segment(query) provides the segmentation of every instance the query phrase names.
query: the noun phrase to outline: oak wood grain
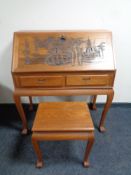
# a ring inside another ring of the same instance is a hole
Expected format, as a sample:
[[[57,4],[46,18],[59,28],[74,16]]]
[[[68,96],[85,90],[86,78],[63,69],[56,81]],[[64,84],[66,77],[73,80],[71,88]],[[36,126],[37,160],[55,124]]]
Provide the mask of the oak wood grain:
[[[12,75],[14,84],[14,88],[15,102],[22,121],[23,127],[23,133],[27,129],[27,125],[26,116],[22,107],[20,99],[21,96],[42,96],[46,95],[53,96],[62,96],[85,95],[105,95],[108,97],[104,109],[102,113],[101,120],[99,127],[100,131],[104,131],[104,124],[107,112],[111,103],[113,99],[112,93],[114,92],[113,89],[116,70],[115,62],[112,45],[112,32],[105,30],[90,30],[66,31],[19,31],[14,33],[13,48],[12,71]],[[32,103],[30,98],[30,105]],[[95,103],[95,99],[93,103]]]
[[[32,130],[35,131],[75,131],[90,131],[94,130],[93,123],[90,114],[89,110],[86,103],[82,102],[46,102],[44,103],[40,103],[37,111]]]
[[[89,167],[89,155],[91,151],[94,141],[94,128],[89,109],[86,103],[87,102],[45,102],[39,104],[35,119],[33,125],[32,132],[33,130],[32,137],[32,142],[37,158],[36,168],[42,168],[43,164],[42,153],[39,146],[39,142],[42,141],[49,140],[47,141],[62,140],[88,140],[87,146],[86,147],[85,154],[83,162],[84,167]]]

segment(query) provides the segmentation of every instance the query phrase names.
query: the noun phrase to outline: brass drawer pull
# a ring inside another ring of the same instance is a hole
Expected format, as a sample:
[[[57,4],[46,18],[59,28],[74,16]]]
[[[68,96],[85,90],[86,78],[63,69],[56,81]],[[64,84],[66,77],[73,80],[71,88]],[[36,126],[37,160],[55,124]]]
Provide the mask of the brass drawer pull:
[[[47,80],[45,79],[38,79],[37,81],[40,83],[45,82]]]
[[[87,81],[91,80],[91,77],[85,77],[87,78],[82,78],[82,80],[86,80]]]
[[[65,41],[66,39],[67,38],[63,35],[61,35],[60,38],[61,41]]]

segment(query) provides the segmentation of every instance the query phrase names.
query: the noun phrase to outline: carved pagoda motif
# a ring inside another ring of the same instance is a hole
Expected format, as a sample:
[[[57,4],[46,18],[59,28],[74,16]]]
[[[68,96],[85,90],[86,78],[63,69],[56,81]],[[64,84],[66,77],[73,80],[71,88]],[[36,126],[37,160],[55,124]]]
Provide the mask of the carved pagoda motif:
[[[56,65],[60,65],[71,64],[72,66],[77,65],[81,65],[84,63],[92,62],[97,61],[101,61],[104,57],[105,42],[101,42],[98,44],[96,44],[95,40],[92,40],[89,38],[86,40],[79,38],[67,38],[62,35],[62,36],[57,38],[49,37],[47,39],[43,39],[36,37],[34,39],[32,46],[30,46],[30,42],[27,40],[25,40],[24,46],[25,64],[41,64]],[[34,48],[34,52],[30,54],[30,48]]]

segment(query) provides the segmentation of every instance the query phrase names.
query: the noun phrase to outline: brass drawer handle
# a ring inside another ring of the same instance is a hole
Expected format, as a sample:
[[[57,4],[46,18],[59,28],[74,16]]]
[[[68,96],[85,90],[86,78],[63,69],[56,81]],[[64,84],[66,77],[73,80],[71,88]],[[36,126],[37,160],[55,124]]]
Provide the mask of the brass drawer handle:
[[[91,77],[87,77],[85,78],[81,79],[87,81],[91,80]]]
[[[66,39],[66,38],[63,33],[60,37],[61,42],[62,41],[65,41]]]
[[[46,81],[46,79],[38,79],[37,82],[42,83]]]

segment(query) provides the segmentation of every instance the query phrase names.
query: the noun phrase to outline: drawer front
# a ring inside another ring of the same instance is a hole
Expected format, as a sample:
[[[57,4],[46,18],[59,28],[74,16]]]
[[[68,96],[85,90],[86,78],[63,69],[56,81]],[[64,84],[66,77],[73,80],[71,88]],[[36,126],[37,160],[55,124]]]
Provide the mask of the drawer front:
[[[65,77],[63,76],[21,76],[18,78],[19,86],[22,87],[61,87],[65,85]]]
[[[110,86],[111,84],[111,77],[107,74],[103,75],[80,75],[76,76],[78,75],[68,76],[66,78],[66,85],[69,86]]]

